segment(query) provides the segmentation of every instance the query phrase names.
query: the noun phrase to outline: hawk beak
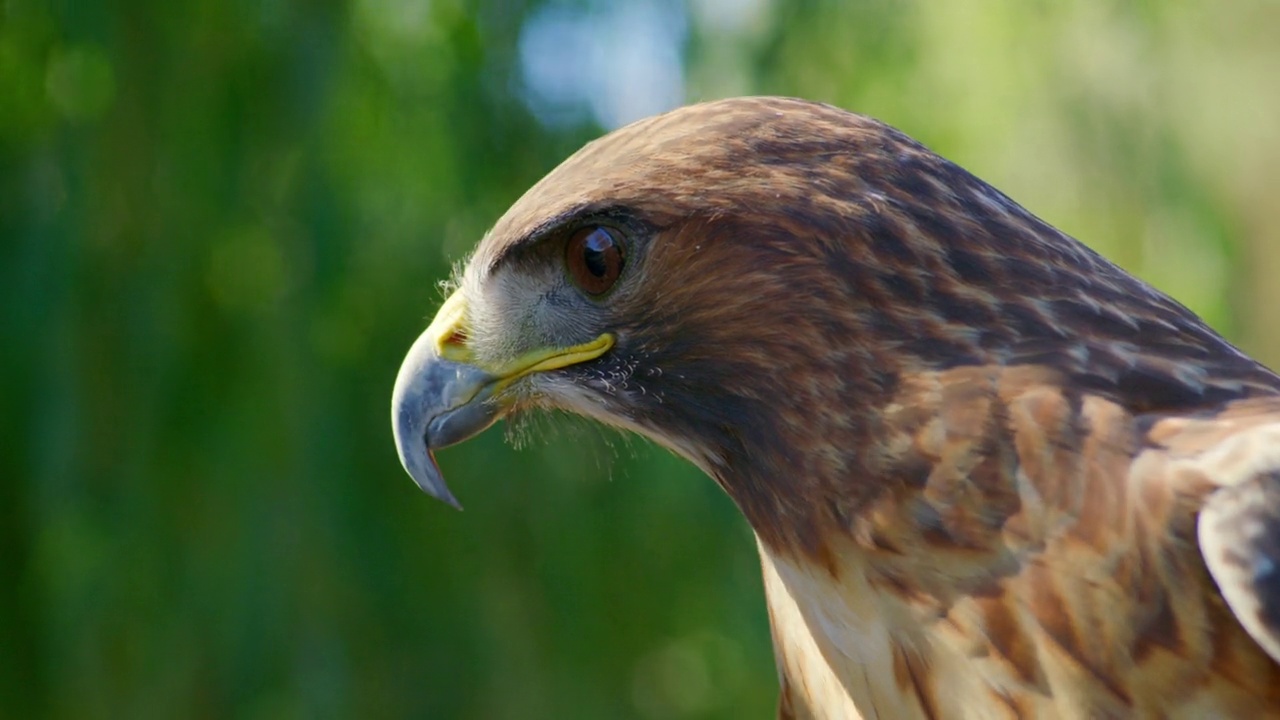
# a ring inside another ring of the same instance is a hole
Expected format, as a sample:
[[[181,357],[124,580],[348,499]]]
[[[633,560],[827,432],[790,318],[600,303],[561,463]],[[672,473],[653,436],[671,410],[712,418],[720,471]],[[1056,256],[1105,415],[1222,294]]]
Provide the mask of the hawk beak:
[[[600,357],[614,345],[614,336],[606,333],[587,343],[570,347],[533,350],[497,367],[484,367],[475,360],[467,343],[467,304],[460,290],[448,298],[426,331],[415,341],[402,363],[394,385],[391,413],[393,432],[399,456],[404,468],[423,491],[459,509],[460,505],[447,486],[433,455],[434,450],[459,443],[477,435],[502,417],[510,408],[515,395],[501,392],[517,380],[529,374],[562,368]]]

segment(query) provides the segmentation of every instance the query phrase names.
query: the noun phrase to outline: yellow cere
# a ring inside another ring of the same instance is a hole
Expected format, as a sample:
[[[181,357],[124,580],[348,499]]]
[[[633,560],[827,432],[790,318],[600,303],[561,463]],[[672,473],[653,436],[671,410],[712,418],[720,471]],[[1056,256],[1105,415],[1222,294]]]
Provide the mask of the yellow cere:
[[[469,351],[463,343],[451,342],[456,336],[465,339],[466,302],[461,292],[454,292],[443,304],[427,330],[428,335],[433,338],[438,356],[452,361],[465,362],[469,359]]]
[[[566,367],[598,358],[614,346],[615,336],[605,332],[590,342],[563,348],[543,348],[532,350],[496,368],[481,368],[498,379],[495,390],[499,390],[525,375]],[[433,337],[438,355],[446,360],[477,365],[465,343],[468,334],[465,326],[466,314],[466,302],[461,292],[456,292],[446,300],[428,329],[428,333]]]

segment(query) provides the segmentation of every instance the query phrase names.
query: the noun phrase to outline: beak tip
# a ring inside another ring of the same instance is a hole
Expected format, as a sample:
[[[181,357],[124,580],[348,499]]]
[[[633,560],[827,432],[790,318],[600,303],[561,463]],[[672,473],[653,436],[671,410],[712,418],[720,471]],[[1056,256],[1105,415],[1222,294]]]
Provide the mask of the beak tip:
[[[459,511],[464,509],[443,480],[443,476],[434,458],[434,454],[428,451],[427,455],[430,471],[422,475],[413,474],[414,481],[422,491]]]
[[[423,487],[423,489],[426,493],[446,504],[458,511],[462,511],[463,508],[457,499],[447,490],[437,493]]]
[[[425,442],[421,448],[415,448],[410,452],[401,452],[402,465],[421,491],[459,510],[463,509],[461,505],[448,487],[432,451],[426,447]]]

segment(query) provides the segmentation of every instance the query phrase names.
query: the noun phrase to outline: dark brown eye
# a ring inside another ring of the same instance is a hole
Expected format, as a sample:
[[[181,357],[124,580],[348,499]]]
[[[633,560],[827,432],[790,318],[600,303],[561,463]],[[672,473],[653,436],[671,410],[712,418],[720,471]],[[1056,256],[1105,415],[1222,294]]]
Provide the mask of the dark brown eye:
[[[612,229],[600,226],[589,226],[576,231],[570,239],[566,249],[566,262],[571,277],[583,291],[591,295],[600,295],[608,291],[617,281],[623,268],[625,257],[623,245],[619,234]]]

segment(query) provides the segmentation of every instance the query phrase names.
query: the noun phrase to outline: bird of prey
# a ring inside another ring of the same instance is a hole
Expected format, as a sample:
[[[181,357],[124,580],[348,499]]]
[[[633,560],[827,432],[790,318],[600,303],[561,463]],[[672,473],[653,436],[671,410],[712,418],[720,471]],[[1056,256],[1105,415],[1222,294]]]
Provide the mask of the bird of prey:
[[[455,505],[431,453],[474,435],[513,411],[555,407],[646,436],[692,462],[730,495],[757,537],[781,691],[778,715],[787,718],[1280,718],[1280,377],[1229,344],[1187,308],[1126,273],[974,176],[885,124],[826,105],[781,98],[743,98],[695,105],[634,123],[586,145],[522,196],[480,242],[435,320],[409,351],[394,385],[392,421],[401,461],[422,490]]]

